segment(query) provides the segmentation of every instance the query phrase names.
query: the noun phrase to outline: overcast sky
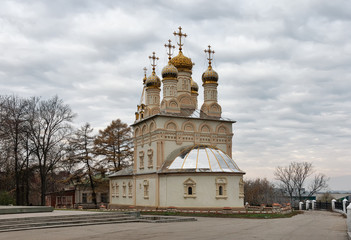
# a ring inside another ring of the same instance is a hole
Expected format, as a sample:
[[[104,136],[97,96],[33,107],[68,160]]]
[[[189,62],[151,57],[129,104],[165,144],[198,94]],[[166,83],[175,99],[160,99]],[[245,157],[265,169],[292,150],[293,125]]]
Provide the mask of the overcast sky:
[[[22,97],[37,96],[48,98],[56,94],[79,115],[75,120],[76,127],[88,122],[97,130],[105,128],[111,121],[118,118],[129,124],[133,123],[135,110],[140,98],[144,66],[150,69],[149,57],[154,50],[160,59],[156,68],[158,76],[168,60],[164,46],[169,38],[175,43],[173,33],[180,25],[188,36],[185,40],[183,52],[194,61],[193,78],[200,86],[199,107],[203,101],[201,75],[207,68],[206,56],[203,50],[210,44],[215,52],[213,66],[219,75],[219,101],[223,110],[223,116],[238,121],[234,125],[233,158],[242,169],[247,172],[246,178],[266,177],[272,180],[275,167],[288,165],[292,161],[311,161],[317,170],[331,177],[330,189],[351,190],[351,30],[351,0],[250,0],[244,1],[232,0],[200,1],[178,0],[174,1],[58,0],[53,1],[37,0],[2,0],[0,4],[0,95],[15,94]]]

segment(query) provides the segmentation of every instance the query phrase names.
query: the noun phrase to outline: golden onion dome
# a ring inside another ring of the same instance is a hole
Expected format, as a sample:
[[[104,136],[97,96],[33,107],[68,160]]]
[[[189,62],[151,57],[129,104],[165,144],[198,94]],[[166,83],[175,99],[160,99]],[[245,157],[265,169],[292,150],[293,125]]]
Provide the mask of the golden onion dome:
[[[152,73],[147,79],[145,83],[146,87],[149,88],[160,88],[161,84],[160,78],[157,76],[155,72],[152,72]]]
[[[182,51],[179,51],[179,54],[171,59],[171,64],[172,64],[179,70],[192,70],[193,64],[190,58],[187,57],[183,55]]]
[[[169,62],[162,70],[162,78],[177,78],[178,74],[178,71],[176,67]]]
[[[212,69],[211,64],[206,71],[202,74],[202,78],[203,84],[212,83],[217,83],[218,81],[218,77],[219,79],[217,72],[216,72]]]
[[[191,92],[194,93],[198,93],[198,88],[199,90],[198,84],[194,81],[193,80],[191,77]]]

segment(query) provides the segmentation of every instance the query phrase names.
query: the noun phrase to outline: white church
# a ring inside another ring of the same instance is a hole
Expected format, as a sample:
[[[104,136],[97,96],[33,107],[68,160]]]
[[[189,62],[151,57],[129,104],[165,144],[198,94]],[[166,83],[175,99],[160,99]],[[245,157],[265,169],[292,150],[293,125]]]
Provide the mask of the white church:
[[[169,50],[169,62],[162,70],[162,80],[156,75],[155,68],[157,58],[154,53],[151,57],[153,70],[150,76],[143,79],[143,90],[141,103],[137,107],[135,122],[132,126],[134,130],[134,165],[110,176],[110,208],[124,208],[132,206],[138,208],[162,209],[175,207],[181,209],[205,209],[240,208],[244,207],[244,193],[243,172],[232,159],[232,139],[233,135],[232,124],[236,122],[221,118],[222,109],[217,100],[218,73],[213,70],[211,64],[213,52],[209,46],[205,51],[208,55],[209,66],[202,75],[202,84],[204,92],[204,100],[200,110],[198,107],[198,85],[192,78],[193,61],[182,54],[182,38],[187,36],[179,26],[179,31],[174,33],[179,39],[179,52],[177,56],[171,57],[172,47],[171,42],[164,46]],[[160,97],[162,85],[163,98]]]

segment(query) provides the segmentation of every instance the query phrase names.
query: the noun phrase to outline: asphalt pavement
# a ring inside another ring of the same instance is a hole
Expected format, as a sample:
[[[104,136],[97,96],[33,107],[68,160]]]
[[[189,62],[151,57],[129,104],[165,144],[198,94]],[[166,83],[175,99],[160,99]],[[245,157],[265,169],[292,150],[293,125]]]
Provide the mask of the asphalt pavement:
[[[248,240],[252,239],[287,240],[347,240],[346,223],[346,218],[342,217],[340,214],[326,211],[308,211],[303,214],[298,215],[291,218],[275,219],[248,219],[226,218],[211,218],[199,217],[197,222],[152,223],[126,223],[118,224],[98,225],[83,227],[75,227],[48,229],[32,230],[0,233],[0,239],[23,240],[76,240],[99,239],[145,240],[143,239],[161,240],[202,239],[200,240],[214,239],[219,240],[223,239]],[[0,221],[6,220],[0,216]]]

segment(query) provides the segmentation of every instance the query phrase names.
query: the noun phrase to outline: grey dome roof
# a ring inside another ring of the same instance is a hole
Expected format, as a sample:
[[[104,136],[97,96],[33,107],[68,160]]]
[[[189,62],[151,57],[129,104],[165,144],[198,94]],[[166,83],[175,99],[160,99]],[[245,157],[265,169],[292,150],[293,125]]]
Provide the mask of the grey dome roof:
[[[196,145],[182,151],[170,164],[167,168],[166,172],[175,171],[187,171],[191,170],[197,172],[222,172],[245,173],[239,169],[239,168],[232,158],[231,158],[225,153],[221,150],[212,146],[200,145]]]

